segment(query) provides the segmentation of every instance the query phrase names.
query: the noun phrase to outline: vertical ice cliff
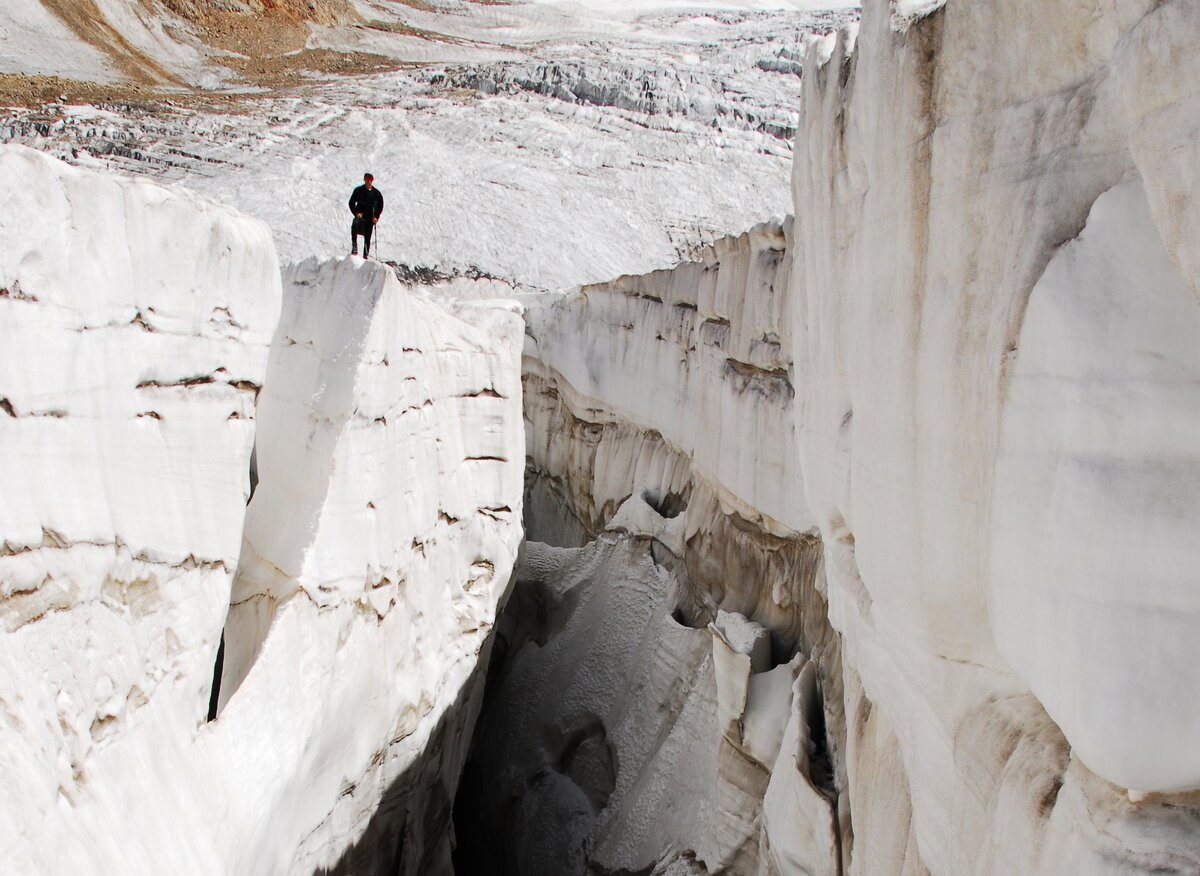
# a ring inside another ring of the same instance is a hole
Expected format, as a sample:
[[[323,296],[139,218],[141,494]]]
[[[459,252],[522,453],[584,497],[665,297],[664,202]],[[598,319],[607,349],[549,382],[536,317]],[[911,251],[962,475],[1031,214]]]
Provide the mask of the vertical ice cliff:
[[[336,872],[435,872],[449,859],[449,807],[481,688],[476,671],[520,541],[522,446],[519,393],[521,318],[506,305],[476,306],[455,317],[408,294],[385,267],[355,260],[291,267],[284,286],[266,226],[184,193],[75,170],[26,149],[0,150],[0,185],[7,207],[0,219],[0,425],[4,546],[0,556],[0,761],[5,769],[0,836],[8,872],[249,874]],[[207,721],[222,628],[226,652],[217,719]],[[249,508],[252,446],[258,480]]]
[[[790,360],[784,332],[789,266],[785,257],[785,228],[768,223],[707,248],[700,260],[672,269],[591,286],[570,297],[530,309],[527,317],[533,348],[526,364],[527,416],[532,419],[530,458],[536,469],[553,478],[562,464],[557,459],[561,430],[543,428],[541,418],[556,415],[555,386],[596,401],[592,408],[612,410],[609,419],[638,423],[642,431],[656,433],[687,456],[690,466],[712,487],[723,486],[727,502],[757,510],[797,532],[810,526],[798,464],[793,454],[762,455],[760,445],[794,446]],[[607,505],[625,497],[636,472],[596,464],[595,482],[575,487],[596,510],[583,522],[594,523]],[[648,472],[640,485],[666,493],[683,489],[684,479]],[[567,401],[563,407],[581,414],[589,403]],[[739,424],[733,432],[714,425]]]
[[[1,837],[8,871],[18,873],[143,871],[193,860],[213,867],[214,858],[178,855],[164,825],[176,818],[180,832],[198,815],[209,781],[170,761],[204,724],[215,657],[240,544],[254,431],[255,396],[266,370],[268,344],[280,311],[280,280],[268,229],[230,210],[145,183],[125,182],[73,169],[33,151],[8,146],[0,154],[0,424],[0,531],[0,608],[5,626],[0,641],[0,752],[4,775]],[[176,786],[160,769],[197,783],[184,800],[175,801]],[[114,812],[143,814],[114,828]]]
[[[310,260],[285,271],[283,316],[271,352],[259,413],[257,488],[247,510],[244,542],[226,630],[226,656],[217,726],[251,724],[259,741],[272,745],[268,810],[277,814],[259,841],[278,855],[281,872],[307,873],[330,865],[332,854],[367,830],[332,870],[345,874],[445,872],[449,867],[449,811],[483,686],[478,665],[519,546],[524,437],[520,416],[521,316],[505,305],[467,309],[474,326],[406,293],[388,267],[350,259],[323,263]],[[264,806],[264,788],[253,803]]]
[[[841,635],[846,672],[847,762],[855,830],[852,872],[1015,873],[1193,872],[1200,868],[1200,800],[1184,791],[1198,786],[1196,681],[1200,494],[1200,396],[1196,170],[1200,165],[1200,65],[1191,47],[1200,24],[1200,5],[1186,0],[1105,4],[1084,11],[1059,2],[949,3],[922,18],[895,21],[886,2],[870,0],[853,55],[840,37],[827,65],[806,75],[794,175],[797,210],[791,302],[800,447],[806,494],[825,547],[831,622]]]

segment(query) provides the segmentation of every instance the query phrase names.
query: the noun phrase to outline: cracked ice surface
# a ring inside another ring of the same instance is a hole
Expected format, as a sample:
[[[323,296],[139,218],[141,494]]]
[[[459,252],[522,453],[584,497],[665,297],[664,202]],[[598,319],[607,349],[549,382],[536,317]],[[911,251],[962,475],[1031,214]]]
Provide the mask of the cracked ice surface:
[[[461,40],[441,65],[310,86],[302,96],[257,99],[229,110],[180,108],[161,112],[62,107],[44,116],[17,111],[0,123],[0,138],[34,145],[76,162],[175,180],[268,222],[285,262],[346,252],[348,232],[347,196],[365,170],[372,170],[388,202],[376,249],[384,258],[454,271],[470,267],[536,287],[556,288],[661,268],[693,253],[699,245],[792,211],[787,185],[806,34],[844,22],[850,13],[683,10],[615,22],[549,9],[533,16],[526,8],[472,7],[469,15],[426,15],[406,9],[406,20]],[[512,39],[509,62],[496,60],[496,46]],[[314,40],[333,39],[322,30]]]

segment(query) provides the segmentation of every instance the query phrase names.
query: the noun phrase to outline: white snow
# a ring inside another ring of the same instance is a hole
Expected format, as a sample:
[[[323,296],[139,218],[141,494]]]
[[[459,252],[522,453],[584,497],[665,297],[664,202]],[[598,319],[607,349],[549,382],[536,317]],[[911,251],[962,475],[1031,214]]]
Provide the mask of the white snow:
[[[1092,18],[1046,3],[953,4],[896,32],[888,3],[866,2],[851,75],[844,78],[844,37],[821,72],[806,71],[793,186],[797,208],[790,297],[799,445],[807,499],[824,541],[830,619],[842,637],[848,749],[846,755],[858,872],[1097,873],[1197,867],[1196,793],[1147,797],[1125,793],[1196,788],[1195,621],[1197,263],[1182,231],[1196,213],[1183,193],[1195,187],[1197,105],[1189,40],[1198,19],[1194,3],[1115,6]],[[1038,40],[998,39],[1018,28]]]
[[[445,814],[429,801],[449,801],[482,689],[476,671],[520,541],[522,438],[519,393],[520,318],[514,305],[475,306],[468,323],[406,293],[388,269],[357,259],[294,267],[282,292],[272,241],[264,225],[191,195],[71,168],[29,149],[0,148],[0,190],[10,208],[0,219],[1,442],[0,473],[7,485],[0,508],[0,609],[7,633],[0,640],[0,761],[5,769],[0,840],[13,873],[305,873],[332,866],[360,840],[382,798],[415,800],[408,827],[433,860],[446,860]],[[217,646],[224,625],[227,655],[219,719],[205,724]],[[257,441],[258,487],[248,509],[251,442]]]
[[[1085,21],[1046,4],[955,4],[897,30],[889,4],[870,3],[860,32],[828,40],[829,67],[807,73],[793,184],[796,210],[787,268],[731,271],[754,245],[734,244],[703,266],[632,277],[530,302],[526,385],[535,526],[568,544],[584,529],[614,529],[653,539],[650,554],[663,569],[692,576],[677,601],[680,618],[733,609],[776,632],[788,629],[778,570],[758,577],[748,546],[768,533],[800,538],[815,521],[825,553],[816,581],[841,646],[837,674],[820,677],[835,764],[832,791],[788,772],[811,720],[789,729],[763,802],[764,826],[781,841],[760,846],[782,869],[830,871],[838,838],[853,826],[853,873],[1110,873],[1116,860],[1133,872],[1200,867],[1195,761],[1196,521],[1200,320],[1193,243],[1197,108],[1186,37],[1197,23],[1195,4],[1166,3],[1150,16],[1125,7]],[[751,695],[742,654],[719,640],[718,720],[735,738]],[[769,401],[737,384],[745,373],[785,375],[795,395]],[[685,523],[653,520],[646,495],[686,498]],[[1051,40],[1045,47],[994,39],[1016,21]],[[774,334],[781,347],[766,359],[750,342]],[[794,432],[771,427],[778,411],[792,411]],[[623,800],[606,811],[615,824],[631,807]],[[678,777],[677,794],[691,794],[692,775]],[[736,534],[720,527],[724,515],[737,515]],[[1163,59],[1179,54],[1181,74]],[[729,370],[709,364],[721,352]]]
[[[187,558],[233,565],[241,526],[240,513],[229,515],[245,501],[256,388],[261,384],[267,345],[278,315],[280,288],[273,247],[266,227],[227,208],[142,182],[128,182],[77,170],[23,147],[1,147],[0,176],[6,208],[0,215],[0,310],[2,396],[10,413],[0,423],[9,433],[0,465],[6,488],[4,538],[11,549],[42,546],[46,529],[67,543],[121,544],[134,554],[173,564]],[[226,507],[226,513],[204,513],[210,507]]]
[[[373,172],[388,204],[378,231],[380,256],[457,273],[472,268],[537,288],[563,288],[671,265],[703,244],[789,212],[790,139],[802,80],[794,73],[812,28],[828,30],[850,14],[685,10],[619,24],[585,10],[472,4],[468,14],[433,14],[397,4],[369,13],[448,35],[449,40],[422,43],[415,60],[458,59],[455,63],[316,84],[302,96],[254,98],[233,110],[128,108],[98,120],[92,108],[52,108],[48,122],[17,111],[0,125],[0,139],[26,143],[82,164],[175,180],[268,222],[284,261],[346,253],[349,215],[344,203],[366,169]],[[316,30],[313,43],[406,56],[414,38],[362,28]],[[520,58],[509,65],[495,62],[499,56]]]
[[[433,801],[451,793],[465,749],[465,734],[482,688],[471,680],[517,553],[523,461],[519,393],[520,318],[502,304],[475,313],[477,328],[407,294],[386,267],[353,258],[335,262],[306,261],[285,273],[285,306],[259,410],[259,485],[247,511],[245,538],[226,633],[226,661],[218,730],[227,726],[227,746],[272,745],[282,752],[267,769],[256,767],[260,787],[276,792],[271,825],[255,838],[286,862],[280,872],[305,873],[334,862],[396,782],[418,809],[407,828],[425,842],[447,842]],[[427,757],[451,787],[424,787],[402,774]],[[296,668],[297,654],[315,655]],[[442,719],[451,726],[432,735]]]
[[[102,872],[126,835],[112,829],[111,812],[126,811],[113,797],[122,786],[149,792],[147,813],[164,808],[149,769],[175,747],[147,726],[166,723],[178,739],[193,737],[206,712],[213,665],[237,559],[249,482],[255,394],[265,374],[268,344],[279,314],[281,281],[267,228],[222,206],[155,186],[80,171],[20,146],[0,148],[0,240],[0,398],[0,476],[6,486],[0,508],[0,602],[6,633],[0,640],[1,758],[5,766],[3,845],[13,872]],[[117,773],[108,785],[95,771],[112,757]],[[160,843],[172,833],[157,828],[147,842]],[[125,862],[144,860],[132,847]],[[159,859],[168,868],[175,854]]]
[[[750,516],[764,515],[783,530],[804,531],[812,525],[804,500],[798,458],[784,449],[794,445],[793,393],[785,344],[786,305],[784,296],[790,264],[785,257],[785,233],[780,225],[764,225],[737,237],[722,239],[679,268],[588,287],[559,299],[548,298],[531,304],[527,318],[531,343],[525,369],[532,374],[562,379],[559,391],[572,396],[574,410],[600,406],[646,430],[654,430],[688,456],[690,469],[728,492],[727,501],[744,503]],[[629,496],[631,458],[620,448],[612,466],[596,465],[589,491],[597,506]],[[556,472],[553,446],[562,437],[544,427],[535,411],[530,453],[534,462]],[[646,464],[635,486],[664,493],[680,486],[672,481],[656,482],[663,470]]]

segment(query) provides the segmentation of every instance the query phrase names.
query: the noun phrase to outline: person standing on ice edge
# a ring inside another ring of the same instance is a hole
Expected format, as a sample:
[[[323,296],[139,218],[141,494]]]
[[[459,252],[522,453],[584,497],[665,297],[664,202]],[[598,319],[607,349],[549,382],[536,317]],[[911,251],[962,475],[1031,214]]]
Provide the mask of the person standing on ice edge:
[[[352,224],[352,255],[358,255],[358,243],[357,238],[361,235],[364,239],[363,257],[368,259],[374,227],[378,222],[384,208],[384,201],[381,192],[373,187],[374,176],[368,172],[364,176],[362,185],[354,189],[349,200],[349,208],[354,217]]]

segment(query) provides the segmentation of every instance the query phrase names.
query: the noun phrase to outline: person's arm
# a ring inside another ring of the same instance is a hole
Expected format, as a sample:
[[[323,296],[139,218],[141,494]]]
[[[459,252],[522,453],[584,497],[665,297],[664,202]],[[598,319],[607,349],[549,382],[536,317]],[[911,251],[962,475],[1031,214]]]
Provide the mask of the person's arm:
[[[377,223],[384,209],[384,200],[381,192],[377,189],[375,190],[376,198],[374,222]]]
[[[357,190],[353,190],[348,203],[351,214],[356,214],[355,207],[355,202],[356,198]]]

